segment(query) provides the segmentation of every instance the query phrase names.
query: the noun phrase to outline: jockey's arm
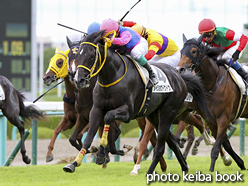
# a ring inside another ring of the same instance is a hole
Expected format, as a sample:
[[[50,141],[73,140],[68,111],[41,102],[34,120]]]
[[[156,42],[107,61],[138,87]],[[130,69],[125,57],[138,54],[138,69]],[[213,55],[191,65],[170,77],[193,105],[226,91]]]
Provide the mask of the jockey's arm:
[[[161,45],[157,42],[153,42],[149,45],[148,52],[144,57],[148,60],[149,60],[161,49]]]
[[[247,43],[248,39],[248,37],[243,34],[235,32],[234,31],[229,29],[226,34],[226,37],[228,40],[239,41],[240,43],[237,50],[241,52],[245,47]]]
[[[121,37],[114,38],[113,43],[114,44],[120,46],[126,45],[132,38],[132,36],[130,32],[129,31],[125,31],[121,33],[120,36]]]
[[[131,21],[123,21],[122,23],[124,24],[121,26],[127,27],[131,27],[135,25],[136,24],[138,23]]]

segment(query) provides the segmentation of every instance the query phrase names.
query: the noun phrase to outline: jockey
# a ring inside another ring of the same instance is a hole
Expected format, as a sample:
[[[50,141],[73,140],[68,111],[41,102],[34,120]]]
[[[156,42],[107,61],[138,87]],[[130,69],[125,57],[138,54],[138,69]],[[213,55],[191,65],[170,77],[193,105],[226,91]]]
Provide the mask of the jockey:
[[[232,30],[225,27],[216,27],[215,23],[210,19],[203,19],[199,24],[198,26],[199,34],[201,34],[204,32],[203,42],[204,42],[215,47],[223,47],[225,51],[224,53],[219,56],[218,55],[218,59],[222,58],[223,59],[227,59],[227,61],[229,61],[228,65],[234,68],[241,77],[248,83],[248,75],[244,68],[237,61],[241,55],[242,51],[245,47],[247,43],[248,39],[245,35],[235,32]]]
[[[113,40],[112,43],[118,46],[123,46],[125,45],[127,49],[126,52],[130,52],[131,57],[135,60],[142,66],[147,69],[149,73],[149,77],[151,81],[151,84],[149,80],[149,82],[146,88],[150,88],[154,85],[158,83],[158,80],[155,74],[144,56],[147,52],[148,50],[148,46],[147,41],[135,32],[129,28],[124,27],[119,25],[117,21],[110,19],[104,19],[102,23],[100,29],[101,30],[105,30],[106,32],[107,33],[111,31],[116,31],[116,36]]]
[[[101,24],[96,22],[91,23],[88,27],[87,32],[89,34],[90,34],[94,32],[101,30],[100,29]]]
[[[131,21],[122,21],[124,22],[119,21],[119,24],[126,27],[131,27],[131,29],[135,31],[141,36],[147,40],[148,44],[148,51],[145,57],[149,62],[160,62],[165,63],[175,68],[180,60],[180,52],[178,47],[175,42],[171,39],[151,29],[147,29],[143,26]]]

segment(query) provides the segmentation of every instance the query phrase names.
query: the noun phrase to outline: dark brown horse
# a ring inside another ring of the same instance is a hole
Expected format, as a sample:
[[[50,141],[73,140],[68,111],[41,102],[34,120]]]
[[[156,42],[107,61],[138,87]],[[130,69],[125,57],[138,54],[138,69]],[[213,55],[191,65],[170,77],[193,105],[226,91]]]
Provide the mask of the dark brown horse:
[[[53,160],[53,156],[52,151],[53,150],[55,141],[59,133],[68,129],[70,129],[75,125],[74,131],[69,140],[72,145],[79,150],[82,148],[82,137],[84,133],[88,131],[89,127],[88,122],[89,113],[92,106],[92,90],[96,81],[96,78],[92,79],[92,86],[88,89],[77,90],[73,82],[71,83],[68,69],[73,67],[76,62],[76,54],[79,47],[80,41],[77,43],[72,43],[67,36],[67,41],[69,48],[67,51],[60,51],[56,48],[55,55],[49,60],[49,66],[47,70],[43,76],[43,81],[47,86],[61,78],[64,78],[66,92],[63,98],[64,104],[64,115],[59,125],[55,129],[52,138],[48,147],[48,151],[46,157],[46,161],[49,162]],[[131,146],[126,146],[124,149],[125,153],[131,150]],[[102,136],[102,128],[99,128],[99,135]],[[118,126],[122,122],[116,121]],[[104,164],[103,167],[107,167]]]
[[[204,92],[201,88],[200,82],[197,76],[187,73],[180,76],[173,68],[165,64],[157,63],[154,65],[164,73],[167,74],[168,80],[171,84],[173,92],[167,93],[152,94],[150,103],[148,107],[145,111],[140,113],[146,93],[145,86],[138,72],[134,62],[128,57],[117,54],[114,50],[108,49],[109,44],[107,41],[103,46],[103,39],[104,31],[99,31],[87,36],[79,49],[77,61],[78,61],[77,71],[74,79],[78,88],[85,88],[89,87],[91,78],[97,75],[98,81],[93,91],[93,106],[90,113],[89,128],[83,147],[73,163],[64,166],[64,171],[69,172],[74,172],[76,167],[80,165],[85,154],[89,152],[89,148],[96,133],[99,126],[104,126],[104,132],[100,144],[104,148],[108,139],[109,148],[111,153],[115,153],[113,150],[115,147],[113,136],[107,132],[113,130],[114,120],[119,120],[126,123],[135,118],[147,116],[148,120],[154,125],[158,132],[158,141],[154,149],[154,156],[153,161],[147,173],[151,174],[159,161],[164,151],[166,141],[177,157],[182,168],[182,171],[188,171],[188,167],[176,143],[174,136],[169,129],[175,118],[188,122],[190,110],[187,110],[184,104],[184,100],[187,94],[187,91],[191,93],[201,113],[208,120],[212,120],[211,114],[206,106],[204,98],[205,98]]]
[[[56,140],[58,135],[63,131],[70,129],[75,125],[78,115],[75,108],[76,95],[75,94],[76,88],[73,83],[71,83],[69,79],[67,65],[67,61],[69,57],[70,50],[64,51],[59,51],[57,47],[55,54],[49,61],[49,66],[47,70],[44,74],[43,77],[43,81],[45,85],[49,86],[54,82],[61,78],[64,78],[66,92],[63,98],[64,104],[64,115],[61,120],[59,124],[54,130],[53,135],[48,147],[48,151],[46,157],[46,162],[51,162],[54,158],[52,152],[54,148],[55,140]],[[81,141],[82,133],[78,138],[78,143],[83,143]],[[84,133],[85,131],[81,132]]]
[[[21,142],[21,148],[20,153],[21,151],[23,161],[27,164],[30,164],[31,160],[26,154],[26,152],[24,140],[24,122],[27,120],[35,119],[40,119],[45,118],[42,112],[37,109],[34,105],[25,106],[24,104],[24,100],[25,98],[23,94],[14,88],[13,84],[5,77],[4,76],[0,76],[0,84],[2,88],[4,94],[6,99],[0,100],[0,108],[3,114],[8,120],[9,122],[18,128],[20,134]]]
[[[182,71],[186,68],[190,68],[196,72],[200,76],[205,89],[210,94],[207,98],[209,108],[215,118],[217,125],[212,124],[208,123],[211,131],[216,140],[211,152],[211,162],[210,171],[214,171],[215,163],[218,157],[218,154],[222,145],[229,154],[234,160],[240,168],[242,170],[246,170],[243,160],[236,154],[232,148],[227,136],[226,132],[228,127],[228,124],[236,119],[240,101],[242,95],[238,87],[233,80],[230,74],[225,72],[228,70],[222,66],[218,66],[214,60],[215,58],[221,51],[214,48],[210,48],[202,44],[203,34],[197,39],[193,39],[187,40],[185,36],[183,37],[184,41],[184,45],[182,49],[182,56],[180,61],[178,65],[178,70]],[[238,117],[248,118],[248,109],[246,106],[244,110]],[[223,78],[224,77],[223,81],[219,81]]]

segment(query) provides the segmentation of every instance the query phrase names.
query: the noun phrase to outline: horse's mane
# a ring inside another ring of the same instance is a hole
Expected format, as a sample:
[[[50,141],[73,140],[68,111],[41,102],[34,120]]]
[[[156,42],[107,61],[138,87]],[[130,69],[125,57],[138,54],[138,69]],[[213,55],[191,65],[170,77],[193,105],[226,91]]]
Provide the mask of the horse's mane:
[[[217,58],[221,53],[222,52],[224,51],[223,47],[210,47],[206,45],[204,45],[204,53],[208,56],[215,61],[218,66],[225,66],[223,65],[227,64],[227,60],[225,59],[217,59]]]
[[[104,45],[104,40],[102,38],[105,34],[106,33],[105,30],[99,30],[101,31],[94,32],[86,37],[84,41],[89,42],[91,42],[95,44],[99,43],[103,45]],[[118,46],[114,44],[113,43],[109,49],[113,51],[119,50],[117,51],[121,54],[125,54],[127,49],[126,50],[126,45],[122,46]]]

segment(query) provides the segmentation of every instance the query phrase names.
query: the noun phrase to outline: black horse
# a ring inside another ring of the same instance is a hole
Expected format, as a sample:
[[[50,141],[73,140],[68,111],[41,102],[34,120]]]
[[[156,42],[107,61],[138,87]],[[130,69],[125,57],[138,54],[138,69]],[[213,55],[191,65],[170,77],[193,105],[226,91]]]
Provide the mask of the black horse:
[[[108,131],[113,130],[114,123],[115,119],[127,123],[135,118],[147,116],[148,120],[153,124],[158,132],[158,141],[154,149],[154,154],[153,161],[147,173],[151,175],[164,152],[165,146],[165,140],[174,152],[180,164],[183,171],[188,172],[189,168],[176,143],[175,137],[170,131],[170,126],[176,118],[187,121],[187,117],[191,110],[187,110],[184,101],[188,91],[192,94],[197,105],[201,109],[203,114],[207,120],[212,120],[212,116],[207,107],[205,101],[205,96],[198,77],[190,73],[186,73],[180,76],[173,68],[168,65],[160,63],[153,64],[165,74],[166,74],[174,92],[166,93],[153,93],[150,98],[150,104],[144,112],[142,109],[147,92],[146,87],[139,73],[133,60],[127,56],[121,56],[112,49],[108,49],[109,43],[107,40],[104,44],[104,31],[99,31],[87,36],[86,40],[82,43],[78,53],[77,62],[78,60],[78,68],[74,79],[78,88],[86,88],[90,85],[90,80],[94,75],[98,75],[98,80],[93,91],[93,106],[90,113],[89,124],[89,130],[84,143],[83,147],[74,162],[63,167],[65,172],[74,172],[76,167],[80,165],[85,154],[89,152],[88,150],[98,129],[99,125],[105,126],[103,136],[101,140],[100,145],[104,147],[108,139],[109,148],[111,153],[115,146],[114,141],[114,136],[108,135]]]
[[[21,152],[23,161],[27,164],[30,164],[31,160],[26,154],[26,151],[24,141],[24,122],[33,118],[40,119],[44,118],[44,117],[43,113],[38,110],[34,105],[25,106],[23,102],[25,98],[23,94],[16,90],[12,84],[6,77],[2,76],[0,76],[0,84],[2,88],[5,95],[5,99],[0,101],[0,108],[2,111],[3,115],[7,118],[9,122],[18,128],[20,134],[21,142]],[[18,117],[21,116],[22,120]]]

